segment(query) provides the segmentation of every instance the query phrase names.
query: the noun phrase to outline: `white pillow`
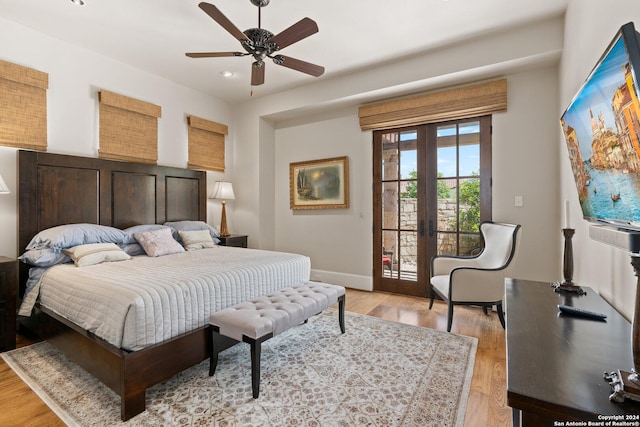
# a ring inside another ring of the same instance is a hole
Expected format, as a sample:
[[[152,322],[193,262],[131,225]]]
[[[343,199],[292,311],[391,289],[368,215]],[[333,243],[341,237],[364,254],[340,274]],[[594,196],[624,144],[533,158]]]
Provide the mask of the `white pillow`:
[[[132,258],[119,247],[113,243],[96,243],[92,244],[85,244],[72,247],[63,251],[71,257],[77,267],[82,267],[97,264],[104,262],[111,262],[131,259]]]
[[[139,233],[135,233],[134,236],[143,248],[147,255],[153,257],[183,252],[186,250],[173,238],[171,230],[172,229],[166,228],[155,230]]]
[[[212,238],[209,230],[193,230],[191,231],[178,231],[180,238],[185,249],[188,251],[196,250],[206,248],[211,248],[216,246]]]

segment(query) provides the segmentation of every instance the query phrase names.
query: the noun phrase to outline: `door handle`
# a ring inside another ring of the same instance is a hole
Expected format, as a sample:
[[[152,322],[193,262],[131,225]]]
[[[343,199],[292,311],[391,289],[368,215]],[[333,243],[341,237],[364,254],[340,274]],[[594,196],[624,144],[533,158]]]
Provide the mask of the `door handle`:
[[[420,223],[419,229],[419,233],[421,237],[424,237],[425,231],[425,227],[424,220],[421,220]]]
[[[429,220],[429,237],[433,237],[434,233],[434,227],[433,220]]]

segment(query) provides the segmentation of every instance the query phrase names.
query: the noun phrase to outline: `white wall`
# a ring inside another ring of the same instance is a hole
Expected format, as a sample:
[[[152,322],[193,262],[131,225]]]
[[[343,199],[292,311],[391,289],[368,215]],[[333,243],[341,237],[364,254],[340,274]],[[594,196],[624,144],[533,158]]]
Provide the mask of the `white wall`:
[[[276,130],[275,163],[275,243],[278,250],[305,254],[312,258],[312,279],[325,281],[360,289],[371,290],[372,260],[372,147],[371,132],[361,132],[357,118],[357,109],[353,108],[345,112],[345,116],[329,119],[322,119],[309,123]],[[290,200],[289,163],[335,157],[347,156],[349,160],[349,207],[345,209],[313,210],[290,210]]]
[[[98,141],[97,90],[104,89],[153,103],[162,107],[162,116],[158,122],[158,164],[186,168],[188,154],[186,116],[190,114],[229,125],[232,133],[233,125],[230,109],[226,103],[121,63],[44,35],[6,20],[0,19],[0,41],[3,47],[0,53],[0,59],[49,73],[49,88],[47,93],[48,115],[48,152],[93,157],[97,157]],[[0,255],[17,257],[17,150],[0,146],[0,172],[11,189],[13,194],[0,197]],[[213,206],[209,214],[211,224],[219,223],[219,206]],[[232,143],[227,142],[227,166],[233,165],[233,154]],[[223,174],[208,173],[209,182],[221,178]],[[234,140],[231,133],[227,140]]]
[[[634,22],[636,30],[640,29],[640,3],[636,0],[618,0],[614,4],[597,0],[569,0],[569,5],[566,13],[564,49],[560,70],[559,110],[563,112],[621,26],[630,21]],[[571,168],[561,132],[559,130],[558,141],[559,156],[562,160],[560,166],[561,199],[570,201],[571,224],[576,230],[574,241],[574,281],[579,284],[592,287],[610,302],[629,319],[633,317],[636,288],[636,278],[630,263],[629,255],[623,251],[589,239],[588,223],[582,219],[576,188],[571,173]]]
[[[560,239],[561,227],[558,210],[558,164],[557,145],[558,111],[555,105],[557,101],[557,67],[549,67],[508,75],[508,113],[493,115],[492,156],[493,186],[492,191],[494,220],[521,224],[521,242],[515,263],[508,273],[515,278],[545,281],[553,281],[561,278],[560,271],[561,254],[557,243]],[[523,196],[523,207],[515,207],[515,195]]]

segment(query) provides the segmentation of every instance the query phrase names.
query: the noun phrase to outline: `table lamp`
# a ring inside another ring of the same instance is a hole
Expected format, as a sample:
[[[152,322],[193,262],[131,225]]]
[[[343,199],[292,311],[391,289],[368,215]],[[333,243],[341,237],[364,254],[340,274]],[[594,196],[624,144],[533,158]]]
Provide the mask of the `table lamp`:
[[[220,235],[225,237],[230,235],[227,228],[226,217],[226,200],[231,200],[235,199],[233,188],[231,183],[226,181],[216,181],[214,184],[213,190],[210,197],[212,199],[220,199],[222,204],[222,209],[220,229]]]

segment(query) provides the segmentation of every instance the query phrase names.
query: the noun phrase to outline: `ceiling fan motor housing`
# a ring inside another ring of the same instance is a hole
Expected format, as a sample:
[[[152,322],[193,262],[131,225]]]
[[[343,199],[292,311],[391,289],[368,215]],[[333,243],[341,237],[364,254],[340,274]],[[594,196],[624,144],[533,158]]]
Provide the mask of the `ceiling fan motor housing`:
[[[267,30],[259,28],[252,28],[242,32],[250,39],[247,41],[242,41],[241,43],[244,49],[256,59],[260,61],[269,56],[279,48],[275,43],[268,43],[268,41],[275,35]]]
[[[270,0],[251,0],[251,3],[256,6],[258,7],[262,7],[267,6],[270,2]]]

